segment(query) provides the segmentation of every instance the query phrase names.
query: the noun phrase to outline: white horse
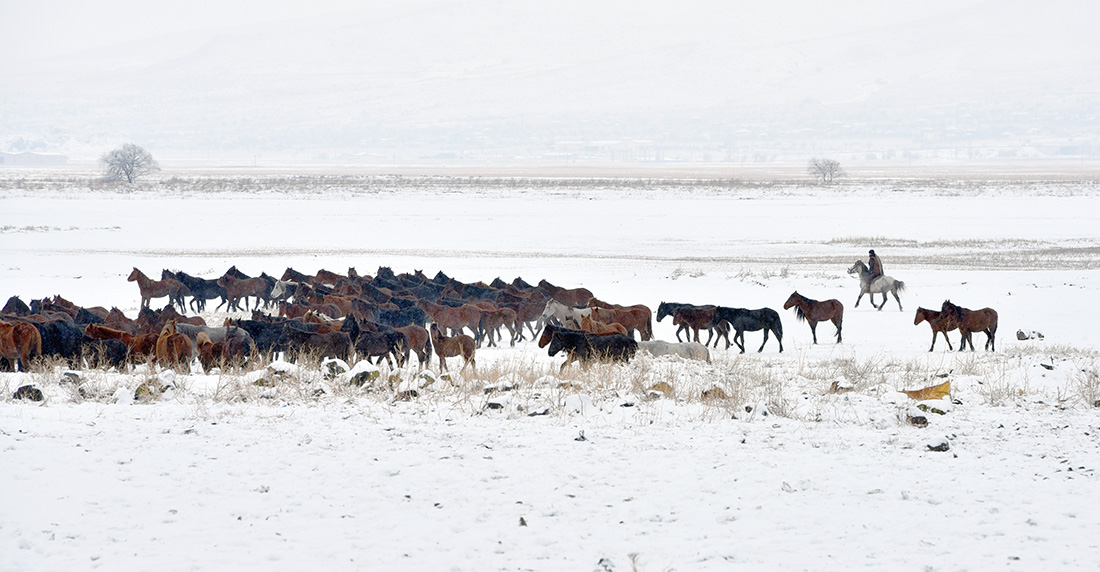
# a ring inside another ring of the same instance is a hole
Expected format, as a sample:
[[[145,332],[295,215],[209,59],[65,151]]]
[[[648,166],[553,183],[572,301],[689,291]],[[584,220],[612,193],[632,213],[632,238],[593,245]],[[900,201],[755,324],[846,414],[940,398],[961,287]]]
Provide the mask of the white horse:
[[[700,343],[694,342],[683,342],[675,343],[658,340],[645,341],[638,342],[639,349],[646,351],[655,356],[670,355],[676,355],[682,358],[710,362],[710,356],[707,347]]]
[[[575,307],[564,304],[553,299],[551,299],[546,302],[545,308],[536,323],[536,331],[540,331],[545,323],[549,323],[550,319],[556,320],[560,325],[574,329],[579,329],[582,317],[590,316],[592,309],[585,307]]]
[[[869,294],[873,306],[875,306],[873,297],[876,293],[884,295],[881,305],[876,306],[877,310],[882,310],[888,300],[887,293],[893,294],[901,311],[902,307],[898,293],[904,291],[906,287],[904,282],[885,275],[877,278],[871,283],[870,278],[870,270],[862,260],[858,260],[848,269],[847,273],[853,275],[857,274],[860,281],[860,293],[855,304],[856,308],[864,294]]]

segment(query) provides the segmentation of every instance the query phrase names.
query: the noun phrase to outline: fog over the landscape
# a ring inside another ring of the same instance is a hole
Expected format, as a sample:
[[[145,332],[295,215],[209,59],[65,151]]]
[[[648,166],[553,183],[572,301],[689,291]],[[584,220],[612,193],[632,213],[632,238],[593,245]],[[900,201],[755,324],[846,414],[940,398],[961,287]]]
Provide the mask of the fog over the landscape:
[[[1091,160],[1100,155],[1100,42],[1093,29],[1100,5],[1078,1],[938,1],[904,4],[857,0],[838,2],[562,2],[514,3],[435,0],[396,3],[328,2],[311,3],[191,2],[164,7],[139,1],[0,3],[0,49],[6,56],[0,71],[0,151],[62,153],[74,162],[93,159],[120,142],[135,141],[163,161],[313,161],[372,164],[419,161],[465,162],[684,161],[748,163],[803,162],[807,156],[829,154],[848,162],[934,161],[959,163],[1019,159]]]

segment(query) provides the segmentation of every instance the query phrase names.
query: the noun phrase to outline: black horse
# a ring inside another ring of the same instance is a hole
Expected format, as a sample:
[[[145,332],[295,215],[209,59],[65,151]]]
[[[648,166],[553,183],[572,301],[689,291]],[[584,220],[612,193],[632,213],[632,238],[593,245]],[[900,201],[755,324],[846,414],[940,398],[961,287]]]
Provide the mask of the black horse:
[[[769,338],[769,332],[773,333],[779,345],[779,351],[783,352],[782,341],[782,323],[779,315],[775,310],[768,308],[763,308],[752,310],[719,306],[715,311],[715,322],[726,321],[734,330],[733,342],[739,347],[741,353],[745,353],[744,336],[744,331],[758,331],[763,330],[764,340],[758,351],[762,352]],[[727,337],[727,349],[729,344]]]
[[[189,275],[184,272],[174,272],[164,269],[162,273],[162,280],[170,278],[180,281],[190,290],[193,297],[190,303],[193,311],[200,312],[205,311],[206,301],[217,298],[222,298],[216,310],[227,303],[227,293],[225,288],[217,284],[216,280],[205,279]]]
[[[627,362],[634,357],[638,349],[638,342],[631,337],[618,334],[599,336],[580,331],[547,324],[544,329],[543,338],[549,337],[548,344],[548,355],[553,356],[562,351],[568,356],[561,367],[561,371],[573,361],[579,361],[583,366],[595,361],[608,362]]]

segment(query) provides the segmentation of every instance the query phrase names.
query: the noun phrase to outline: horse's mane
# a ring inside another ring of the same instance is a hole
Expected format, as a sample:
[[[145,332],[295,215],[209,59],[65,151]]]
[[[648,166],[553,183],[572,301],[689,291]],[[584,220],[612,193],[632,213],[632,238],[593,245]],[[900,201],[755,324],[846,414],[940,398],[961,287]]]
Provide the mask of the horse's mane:
[[[800,321],[805,321],[806,317],[806,316],[801,306],[795,306],[796,314],[796,318]]]

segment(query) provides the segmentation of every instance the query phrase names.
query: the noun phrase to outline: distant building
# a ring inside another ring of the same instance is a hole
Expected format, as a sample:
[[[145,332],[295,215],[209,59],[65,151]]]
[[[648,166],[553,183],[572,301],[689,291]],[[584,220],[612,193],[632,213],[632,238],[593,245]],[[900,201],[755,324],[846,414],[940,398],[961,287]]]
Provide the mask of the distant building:
[[[63,165],[67,164],[67,156],[59,154],[30,152],[12,153],[0,152],[0,166],[46,166]]]

